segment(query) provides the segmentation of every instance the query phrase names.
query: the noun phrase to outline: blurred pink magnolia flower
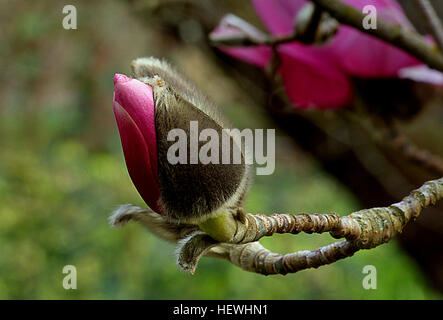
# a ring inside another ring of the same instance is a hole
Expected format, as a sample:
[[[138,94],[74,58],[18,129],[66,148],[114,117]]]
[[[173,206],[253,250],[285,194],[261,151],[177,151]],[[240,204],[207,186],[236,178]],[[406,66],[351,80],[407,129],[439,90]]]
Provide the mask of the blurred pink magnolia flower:
[[[159,203],[160,194],[158,184],[158,171],[155,120],[154,112],[155,107],[152,87],[135,79],[129,78],[121,74],[114,75],[114,91],[113,108],[119,131],[126,163],[131,178],[141,196],[151,209],[158,213],[162,213]]]
[[[314,107],[323,109],[343,107],[352,103],[353,92],[351,76],[367,78],[386,77],[400,77],[443,85],[442,74],[428,68],[421,62],[405,52],[372,36],[363,33],[349,26],[340,25],[339,30],[332,40],[323,45],[308,45],[298,42],[284,43],[277,48],[281,63],[279,69],[288,97],[297,107],[302,108]],[[292,32],[297,12],[309,1],[305,0],[252,0],[252,4],[269,32],[275,36],[287,35]],[[393,0],[341,0],[361,11],[365,5],[372,5],[376,7],[378,16],[391,22],[396,23],[407,29],[414,29],[397,2]],[[248,23],[233,15],[226,15],[216,29],[211,33],[210,38],[215,40],[237,36],[246,36],[258,40],[265,38],[264,34]],[[271,56],[271,49],[266,46],[256,46],[254,47],[220,47],[219,49],[232,56],[263,68],[269,63]]]

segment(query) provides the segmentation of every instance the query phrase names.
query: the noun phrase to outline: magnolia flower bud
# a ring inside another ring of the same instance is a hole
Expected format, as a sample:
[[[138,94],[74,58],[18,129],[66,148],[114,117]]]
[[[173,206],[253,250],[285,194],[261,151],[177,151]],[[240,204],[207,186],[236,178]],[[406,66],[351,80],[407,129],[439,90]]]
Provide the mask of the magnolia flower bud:
[[[142,197],[151,209],[174,220],[190,223],[199,223],[242,205],[249,183],[250,178],[248,166],[245,162],[245,154],[229,133],[227,140],[231,146],[228,157],[232,161],[234,152],[240,152],[242,160],[238,163],[223,163],[222,140],[226,132],[222,129],[229,128],[229,124],[223,117],[213,103],[192,84],[165,62],[152,58],[140,58],[132,62],[132,79],[117,73],[114,78],[114,111],[118,126],[126,162],[131,179]],[[208,138],[218,140],[220,148],[215,163],[201,163],[199,156]],[[177,152],[177,144],[185,142],[186,163],[171,163],[170,157]],[[201,132],[206,129],[212,129],[218,136],[202,139]],[[182,137],[175,136],[173,129],[181,129],[186,135]],[[191,129],[191,122],[199,127],[195,130]],[[190,159],[198,160],[195,164]]]

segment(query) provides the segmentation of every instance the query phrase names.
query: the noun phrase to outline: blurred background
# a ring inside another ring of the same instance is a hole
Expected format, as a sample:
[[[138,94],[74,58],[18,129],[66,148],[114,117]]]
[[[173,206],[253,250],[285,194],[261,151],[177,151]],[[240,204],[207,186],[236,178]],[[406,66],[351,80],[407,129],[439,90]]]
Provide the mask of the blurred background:
[[[232,12],[262,28],[248,1],[185,0],[101,1],[48,1],[1,0],[0,8],[0,299],[439,299],[443,298],[443,215],[442,209],[428,210],[398,238],[390,243],[327,266],[284,276],[264,276],[245,272],[227,262],[203,257],[195,276],[181,273],[175,265],[174,245],[158,239],[133,222],[119,230],[108,226],[107,217],[119,204],[128,203],[144,206],[127,173],[112,107],[114,73],[130,74],[130,60],[144,55],[165,58],[182,70],[211,96],[237,128],[276,128],[276,170],[272,176],[256,176],[247,201],[247,211],[257,213],[293,213],[336,212],[343,215],[365,207],[388,205],[429,179],[437,177],[411,164],[395,151],[375,143],[365,131],[331,112],[299,111],[284,115],[267,106],[283,103],[284,97],[274,92],[270,99],[264,72],[221,54],[207,43],[207,34],[225,13]],[[419,109],[393,119],[400,130],[420,145],[437,154],[443,156],[443,117],[441,93],[421,85],[410,90],[421,102]],[[296,236],[274,236],[261,242],[270,249],[282,253],[315,248],[331,242],[330,236],[301,234]],[[67,3],[77,7],[77,30],[66,30],[62,28],[63,8]],[[78,290],[65,290],[62,286],[64,265],[77,266]],[[366,264],[377,267],[377,290],[365,290],[362,284]],[[420,17],[410,15],[420,30]]]

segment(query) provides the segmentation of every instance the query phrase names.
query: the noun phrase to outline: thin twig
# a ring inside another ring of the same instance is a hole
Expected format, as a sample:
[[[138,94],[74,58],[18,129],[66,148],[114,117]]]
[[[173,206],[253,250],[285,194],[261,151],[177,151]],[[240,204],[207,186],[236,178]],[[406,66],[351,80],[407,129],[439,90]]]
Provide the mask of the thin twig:
[[[391,146],[396,149],[400,151],[407,159],[419,166],[423,167],[433,173],[439,175],[443,175],[443,160],[438,156],[431,153],[427,150],[421,148],[416,145],[406,136],[392,129],[387,135],[389,141]]]
[[[305,28],[299,38],[299,41],[307,43],[313,43],[315,39],[316,34],[318,30],[323,16],[323,12],[319,7],[314,4],[312,4],[313,8],[312,9],[312,13],[308,22]],[[297,24],[295,30],[299,33],[297,29]]]
[[[439,46],[440,50],[443,51],[443,25],[440,19],[432,5],[429,0],[416,0],[417,4],[422,12],[425,18],[429,28],[435,40]]]
[[[290,34],[282,36],[277,36],[273,37],[271,36],[267,36],[263,39],[258,39],[245,35],[211,38],[211,44],[214,46],[240,46],[244,47],[264,45],[273,47],[282,44],[297,41],[300,36],[295,32],[290,33]]]
[[[372,122],[369,115],[366,119],[361,117],[353,111],[351,110],[348,112],[341,113],[345,118],[357,123],[370,135],[370,137],[380,145],[386,146],[394,149],[400,152],[406,159],[414,164],[427,170],[431,173],[437,176],[443,176],[443,159],[427,150],[420,147],[415,144],[405,135],[399,132],[393,127],[382,121],[377,121],[376,125],[373,120]]]

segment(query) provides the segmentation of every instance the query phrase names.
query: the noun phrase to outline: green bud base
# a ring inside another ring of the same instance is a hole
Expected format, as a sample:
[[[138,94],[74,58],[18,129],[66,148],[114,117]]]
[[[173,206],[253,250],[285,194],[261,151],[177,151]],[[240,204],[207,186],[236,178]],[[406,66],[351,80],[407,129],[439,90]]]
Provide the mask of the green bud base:
[[[201,230],[208,234],[214,239],[221,242],[228,242],[232,239],[236,232],[237,224],[232,215],[228,211],[216,216],[217,217],[212,217],[198,224]]]

